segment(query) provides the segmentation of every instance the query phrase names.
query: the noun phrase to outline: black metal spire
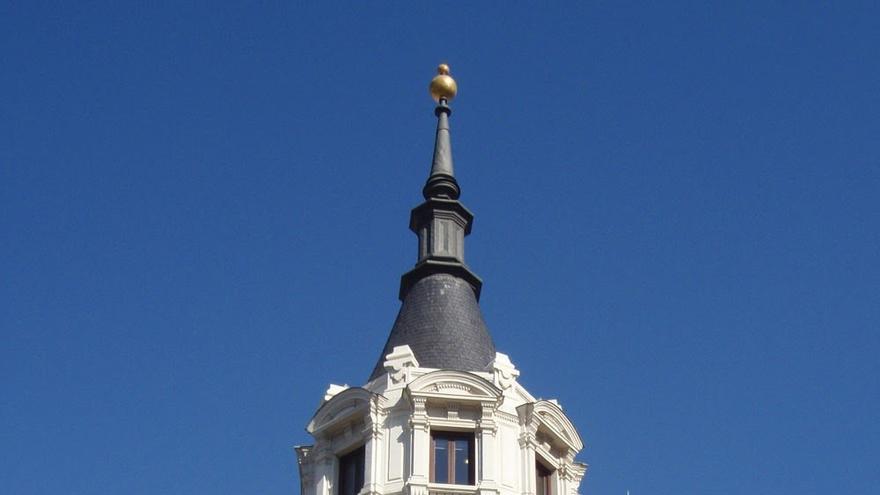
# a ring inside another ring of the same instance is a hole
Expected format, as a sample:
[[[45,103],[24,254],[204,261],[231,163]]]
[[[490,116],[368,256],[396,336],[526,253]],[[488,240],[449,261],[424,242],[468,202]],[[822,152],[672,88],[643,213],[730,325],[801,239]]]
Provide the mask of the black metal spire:
[[[455,179],[454,174],[449,125],[449,118],[451,110],[445,97],[438,102],[435,113],[438,119],[431,173],[423,189],[423,195],[425,199],[436,198],[458,199],[460,195],[460,189]]]
[[[385,356],[397,346],[409,345],[422,367],[474,371],[482,371],[495,357],[495,348],[482,316],[478,303],[482,282],[464,263],[464,237],[470,233],[474,215],[459,201],[460,189],[454,176],[449,124],[450,108],[448,103],[457,93],[456,83],[449,75],[447,66],[443,64],[438,69],[439,74],[431,82],[431,92],[437,102],[435,114],[438,119],[431,172],[422,191],[425,201],[411,211],[409,228],[419,237],[418,259],[414,268],[401,277],[399,296],[402,306],[381,355],[371,375],[372,380],[383,374]]]
[[[479,298],[482,282],[479,277],[468,269],[464,262],[464,237],[470,233],[474,215],[458,200],[460,193],[460,188],[454,176],[449,124],[451,112],[447,97],[440,97],[435,112],[438,119],[431,172],[423,189],[424,202],[411,211],[410,228],[419,238],[419,256],[415,267],[402,277],[399,296],[403,301],[412,285],[422,278],[435,273],[448,273],[464,280],[471,286],[477,299]]]

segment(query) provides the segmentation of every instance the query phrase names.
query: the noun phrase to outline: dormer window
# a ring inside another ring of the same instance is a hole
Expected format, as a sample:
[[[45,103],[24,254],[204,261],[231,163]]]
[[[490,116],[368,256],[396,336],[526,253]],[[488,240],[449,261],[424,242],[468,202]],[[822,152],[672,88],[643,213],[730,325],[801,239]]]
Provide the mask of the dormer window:
[[[364,485],[365,461],[365,449],[363,446],[339,458],[338,495],[356,495],[360,492]]]
[[[470,485],[475,485],[474,438],[474,433],[446,432],[431,432],[431,439],[432,448],[431,453],[431,482],[447,484]]]

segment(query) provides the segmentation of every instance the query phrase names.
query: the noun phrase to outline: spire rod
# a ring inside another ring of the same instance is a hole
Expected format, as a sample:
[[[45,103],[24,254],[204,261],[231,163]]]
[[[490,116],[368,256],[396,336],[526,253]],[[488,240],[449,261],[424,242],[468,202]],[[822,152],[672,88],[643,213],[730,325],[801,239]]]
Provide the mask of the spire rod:
[[[438,119],[431,171],[428,179],[423,189],[423,195],[425,199],[435,198],[458,199],[460,195],[460,189],[454,176],[454,172],[450,137],[449,120],[451,109],[448,104],[457,94],[457,85],[455,81],[449,74],[449,65],[440,63],[437,70],[438,74],[432,80],[429,86],[429,90],[437,105],[434,112]]]

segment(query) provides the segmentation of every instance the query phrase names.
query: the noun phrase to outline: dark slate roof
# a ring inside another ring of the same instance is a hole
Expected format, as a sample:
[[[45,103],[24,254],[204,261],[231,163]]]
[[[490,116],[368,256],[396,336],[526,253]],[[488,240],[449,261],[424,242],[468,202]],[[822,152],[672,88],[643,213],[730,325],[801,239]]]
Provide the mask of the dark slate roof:
[[[462,279],[446,273],[439,273],[423,278],[411,287],[404,300],[388,339],[369,380],[383,375],[385,357],[396,346],[409,345],[421,367],[448,369],[466,371],[481,371],[495,358],[495,347],[484,321],[471,285]]]

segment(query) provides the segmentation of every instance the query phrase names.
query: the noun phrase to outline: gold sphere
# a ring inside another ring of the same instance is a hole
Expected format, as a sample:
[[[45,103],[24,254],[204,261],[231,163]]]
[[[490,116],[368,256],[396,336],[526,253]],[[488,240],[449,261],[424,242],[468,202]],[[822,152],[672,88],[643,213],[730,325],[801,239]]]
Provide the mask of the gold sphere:
[[[442,99],[451,100],[457,95],[457,85],[454,79],[449,74],[449,66],[446,64],[440,64],[437,69],[438,74],[431,81],[429,87],[430,94],[435,101],[438,102]]]

